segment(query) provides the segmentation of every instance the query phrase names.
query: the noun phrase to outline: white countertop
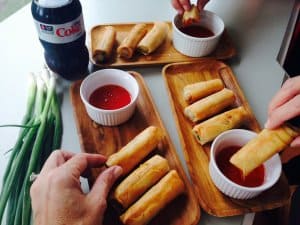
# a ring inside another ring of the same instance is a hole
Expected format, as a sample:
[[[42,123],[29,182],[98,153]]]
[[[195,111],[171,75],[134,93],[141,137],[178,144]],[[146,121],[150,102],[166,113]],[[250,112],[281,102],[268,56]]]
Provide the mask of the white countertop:
[[[245,0],[212,0],[205,8],[218,14],[224,21],[237,49],[238,55],[237,59],[226,62],[232,69],[255,115],[262,127],[266,119],[267,107],[272,97],[280,87],[284,72],[276,61],[276,57],[283,37],[293,4],[293,0],[253,0],[249,1]],[[0,116],[0,124],[19,124],[25,110],[27,87],[27,73],[40,71],[44,62],[43,51],[36,33],[32,18],[29,4],[2,22],[0,24],[0,71],[1,75],[0,90],[0,101],[1,105]],[[114,0],[81,0],[87,33],[93,25],[108,23],[144,22],[160,20],[170,21],[176,13],[171,6],[170,0],[155,1],[137,0],[128,0],[124,1]],[[139,68],[130,68],[142,74],[149,88],[162,119],[174,144],[182,163],[185,164],[176,128],[161,73],[162,66]],[[79,152],[80,148],[67,87],[64,91],[62,108],[64,131],[62,145],[63,149]],[[0,128],[0,179],[1,181],[8,157],[3,154],[13,146],[18,132],[18,128]],[[241,224],[244,216],[239,216],[224,218],[218,218],[205,214],[202,210],[201,225]]]

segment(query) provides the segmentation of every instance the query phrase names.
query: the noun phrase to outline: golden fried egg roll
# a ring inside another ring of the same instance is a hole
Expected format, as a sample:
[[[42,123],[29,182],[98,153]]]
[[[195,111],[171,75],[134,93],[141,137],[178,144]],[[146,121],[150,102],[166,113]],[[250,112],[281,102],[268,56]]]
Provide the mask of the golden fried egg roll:
[[[186,107],[185,106],[184,112],[185,116],[191,120],[192,122],[196,122],[207,118],[216,114],[220,112],[227,107],[233,104],[235,100],[235,97],[234,92],[226,88],[225,88],[220,91],[201,99]]]
[[[240,126],[247,120],[248,116],[248,114],[244,107],[238,107],[215,116],[201,123],[194,126],[192,130],[193,133],[197,141],[202,145],[203,145],[211,141],[220,134],[225,131],[231,129],[236,128]]]
[[[134,202],[144,193],[159,180],[170,170],[168,162],[166,159],[158,155],[155,155],[148,160],[142,164],[127,177],[118,185],[114,191],[112,196],[118,203],[122,205],[123,208],[127,208]]]
[[[184,26],[188,26],[193,24],[194,23],[198,23],[200,20],[200,12],[196,5],[193,4],[190,10],[188,10],[184,11],[182,18],[182,25]]]
[[[116,38],[116,32],[114,27],[112,26],[106,26],[101,34],[102,35],[95,40],[95,44],[93,46],[93,51],[92,49],[93,54],[93,58],[96,62],[101,63],[105,62],[111,55],[112,51]]]
[[[142,54],[147,55],[151,53],[157,49],[164,41],[167,38],[168,34],[168,29],[169,31],[168,24],[165,22],[155,22],[152,28],[139,43],[137,48]]]
[[[282,125],[281,127],[271,130],[265,129],[260,132],[256,137],[251,140],[230,158],[230,162],[241,170],[245,176],[262,164],[274,155],[279,152],[285,148],[291,143],[293,139],[299,135],[299,133],[293,129],[286,125]]]
[[[183,96],[185,100],[189,103],[195,102],[195,101],[212,94],[223,89],[224,87],[224,85],[221,79],[213,79],[211,80],[203,81],[186,85],[183,89]]]
[[[150,126],[144,130],[135,137],[133,139],[117,152],[109,156],[107,161],[105,162],[108,167],[115,165],[120,165],[123,169],[123,175],[127,174],[143,160],[151,151],[155,149],[162,140],[164,136],[160,128],[154,126]]]
[[[124,225],[142,225],[146,224],[161,210],[169,203],[179,195],[184,192],[185,187],[183,182],[176,171],[177,170],[171,170],[168,174],[163,177],[160,181],[149,190],[136,202],[123,214],[119,217]]]
[[[128,59],[132,58],[133,55],[136,49],[138,44],[145,35],[147,32],[147,25],[143,23],[139,23],[141,24],[136,24],[130,31],[129,33],[121,43],[117,50],[118,55],[122,58]]]

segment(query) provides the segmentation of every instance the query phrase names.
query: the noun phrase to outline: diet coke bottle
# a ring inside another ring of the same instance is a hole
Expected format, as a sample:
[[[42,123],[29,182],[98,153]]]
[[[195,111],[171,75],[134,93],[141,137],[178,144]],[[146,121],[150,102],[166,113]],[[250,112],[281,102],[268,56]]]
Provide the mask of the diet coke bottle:
[[[86,75],[89,59],[88,51],[85,45],[85,38],[86,34],[85,31],[81,5],[79,0],[32,0],[31,10],[38,33],[40,41],[43,46],[45,59],[49,68],[60,76],[68,80],[75,80],[81,78]]]

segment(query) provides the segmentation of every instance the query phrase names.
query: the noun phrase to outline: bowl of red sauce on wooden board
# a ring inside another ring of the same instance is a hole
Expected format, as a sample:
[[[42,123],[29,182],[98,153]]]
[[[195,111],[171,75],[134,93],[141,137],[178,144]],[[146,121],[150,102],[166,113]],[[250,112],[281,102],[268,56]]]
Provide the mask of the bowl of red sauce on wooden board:
[[[224,132],[217,137],[216,137],[212,144],[211,149],[209,167],[209,172],[213,182],[221,192],[230,197],[238,199],[248,199],[253,198],[270,188],[277,182],[281,174],[282,167],[280,158],[278,154],[275,155],[246,176],[243,175],[242,171],[229,162],[229,160],[233,154],[257,135],[255,132],[243,129],[234,129]]]
[[[174,48],[182,54],[192,57],[200,57],[208,55],[214,51],[220,39],[225,27],[223,20],[218,16],[214,13],[206,10],[200,10],[200,21],[186,26],[182,25],[182,16],[177,14],[172,22],[173,32],[173,44]]]
[[[102,69],[92,73],[83,80],[80,87],[80,95],[86,109],[87,113],[92,120],[99,124],[107,126],[114,126],[126,122],[134,113],[139,92],[139,87],[137,82],[131,74],[125,71],[117,69]]]

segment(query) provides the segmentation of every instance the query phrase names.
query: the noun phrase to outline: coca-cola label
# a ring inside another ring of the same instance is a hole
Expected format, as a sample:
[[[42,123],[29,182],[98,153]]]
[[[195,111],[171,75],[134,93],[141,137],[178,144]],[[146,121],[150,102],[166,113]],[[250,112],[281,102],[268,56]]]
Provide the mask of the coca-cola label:
[[[40,22],[36,20],[35,21],[36,26],[38,33],[40,39],[47,42],[57,44],[62,44],[71,42],[77,39],[83,35],[85,30],[84,25],[82,13],[79,17],[72,21],[67,23],[61,24],[48,24]]]

